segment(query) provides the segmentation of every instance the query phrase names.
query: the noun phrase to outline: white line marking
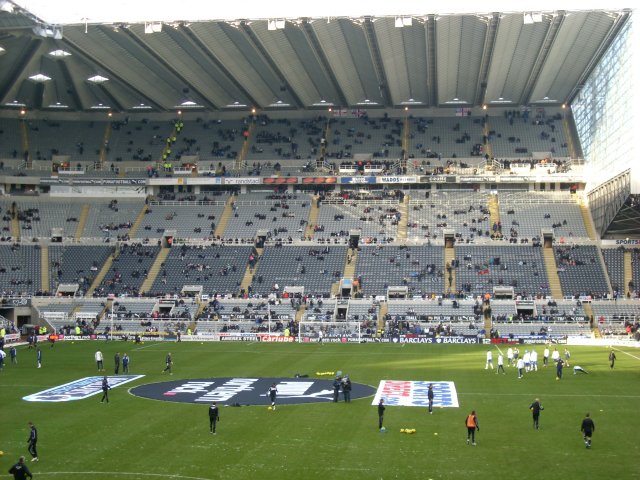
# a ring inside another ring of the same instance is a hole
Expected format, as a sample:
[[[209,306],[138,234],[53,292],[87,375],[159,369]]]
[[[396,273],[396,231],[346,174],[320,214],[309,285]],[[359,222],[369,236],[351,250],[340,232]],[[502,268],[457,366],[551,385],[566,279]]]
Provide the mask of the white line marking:
[[[612,347],[612,349],[625,354],[629,356],[638,360],[640,360],[640,357],[636,356],[618,348],[616,348]]]
[[[194,480],[211,480],[208,478],[200,477],[186,476],[175,474],[146,473],[128,472],[107,472],[91,471],[79,472],[67,471],[65,472],[38,472],[38,476],[55,475],[98,475],[121,476],[141,476],[177,479]]]
[[[465,395],[484,396],[533,396],[533,398],[540,393],[497,393],[475,392],[462,392],[458,391],[459,396]],[[589,394],[588,397],[616,398],[640,398],[640,395],[607,395]],[[545,393],[544,396],[547,397],[578,397],[583,398],[586,396],[583,394],[557,394]]]
[[[161,343],[162,342],[153,342],[155,343],[151,343],[148,345],[142,346],[132,349],[132,351],[137,351],[150,347],[155,346]]]

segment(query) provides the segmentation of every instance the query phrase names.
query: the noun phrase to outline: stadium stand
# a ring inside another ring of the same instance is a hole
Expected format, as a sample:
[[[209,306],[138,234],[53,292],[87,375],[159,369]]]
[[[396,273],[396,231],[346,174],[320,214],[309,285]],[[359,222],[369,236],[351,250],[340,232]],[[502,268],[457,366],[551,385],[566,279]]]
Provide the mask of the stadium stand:
[[[493,292],[496,286],[513,287],[514,293],[523,297],[532,297],[549,294],[549,283],[544,266],[541,249],[533,246],[478,246],[458,245],[455,250],[458,267],[456,271],[456,284],[458,288],[467,293],[475,296]]]
[[[592,245],[574,245],[570,246],[555,246],[554,251],[563,293],[576,297],[588,295],[593,298],[603,298],[610,294],[607,278],[598,254],[598,248]]]
[[[140,293],[139,289],[142,285],[155,258],[159,251],[159,247],[153,246],[145,246],[138,244],[123,244],[120,245],[111,267],[107,273],[105,278],[94,292],[92,296],[106,296],[111,294],[129,296],[136,296]]]
[[[359,249],[356,270],[356,277],[363,295],[370,296],[387,295],[387,288],[393,286],[406,286],[411,296],[420,296],[436,294],[440,294],[445,291],[444,258],[442,248],[425,246],[420,247],[410,246],[376,245],[378,246],[364,246]]]
[[[180,294],[184,285],[195,285],[202,286],[202,293],[213,295],[218,294],[237,293],[253,248],[249,246],[189,246],[183,245],[174,247],[161,267],[161,270],[152,287],[151,291],[155,294]]]
[[[0,283],[4,295],[36,294],[41,290],[40,279],[40,245],[17,244],[0,244]]]
[[[284,294],[286,287],[303,286],[305,294],[323,297],[328,297],[331,293],[331,286],[340,279],[346,259],[347,251],[346,247],[328,246],[320,247],[275,246],[266,248],[258,262],[251,286],[251,293],[264,295],[274,292]]]
[[[62,283],[69,284],[77,283],[79,287],[78,295],[81,296],[88,290],[101,267],[104,263],[109,255],[113,253],[113,247],[94,245],[50,245],[49,252],[50,283],[49,288],[52,293],[56,292],[58,285]]]

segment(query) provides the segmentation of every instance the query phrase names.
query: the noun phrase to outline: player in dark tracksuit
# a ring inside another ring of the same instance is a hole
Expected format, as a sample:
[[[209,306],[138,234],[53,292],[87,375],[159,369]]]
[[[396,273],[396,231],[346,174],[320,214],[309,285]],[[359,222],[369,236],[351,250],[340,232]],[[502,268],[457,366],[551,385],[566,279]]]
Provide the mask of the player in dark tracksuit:
[[[344,401],[348,403],[351,401],[351,395],[352,385],[350,380],[348,376],[345,375],[345,376],[342,381],[342,388],[344,397]]]
[[[533,426],[535,429],[539,429],[539,421],[540,411],[545,409],[544,408],[541,404],[539,399],[537,397],[534,402],[531,404],[529,408],[532,412],[533,422]]]
[[[585,444],[586,448],[591,448],[591,438],[595,429],[595,425],[593,421],[590,417],[590,413],[587,413],[581,424],[581,432],[583,433],[583,437]]]
[[[115,375],[118,375],[119,373],[120,365],[121,361],[119,352],[115,354],[114,359],[114,371]]]
[[[609,354],[609,356],[610,368],[613,369],[615,365],[616,355],[614,351],[612,349]]]
[[[558,359],[556,366],[556,379],[559,380],[562,378],[563,369],[563,365],[564,363],[562,359]]]
[[[111,387],[110,386],[108,382],[108,380],[106,376],[105,375],[102,381],[102,386],[103,396],[101,402],[102,403],[106,400],[107,403],[109,403],[108,392]]]
[[[431,415],[433,412],[433,405],[434,397],[433,384],[429,384],[428,389],[428,410]]]
[[[30,431],[28,439],[28,450],[32,457],[32,461],[38,461],[37,447],[38,435],[37,429],[33,423],[29,422]]]
[[[10,474],[12,474],[15,480],[26,480],[27,478],[32,479],[33,477],[27,466],[25,463],[25,459],[23,455],[19,459],[18,463],[14,464],[8,472]]]
[[[216,425],[217,423],[220,419],[219,414],[219,410],[215,402],[213,402],[209,409],[210,431],[210,433],[215,434],[216,434]]]
[[[383,427],[384,413],[386,407],[384,405],[384,399],[381,398],[378,405],[379,427],[380,431]]]
[[[268,392],[267,392],[271,402],[271,406],[274,411],[276,408],[275,404],[277,393],[277,388],[275,383],[274,382],[270,388],[269,386]]]
[[[339,398],[339,394],[341,386],[341,378],[337,376],[334,380],[333,385],[333,401],[334,403],[338,402]]]

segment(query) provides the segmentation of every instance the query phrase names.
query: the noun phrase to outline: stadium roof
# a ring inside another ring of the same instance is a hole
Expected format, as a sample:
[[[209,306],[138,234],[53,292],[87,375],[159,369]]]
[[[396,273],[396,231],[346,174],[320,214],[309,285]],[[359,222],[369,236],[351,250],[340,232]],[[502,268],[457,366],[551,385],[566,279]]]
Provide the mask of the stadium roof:
[[[311,110],[332,107],[366,108],[435,107],[550,105],[569,103],[631,12],[611,1],[604,10],[595,2],[573,2],[572,8],[560,10],[557,2],[536,2],[535,10],[513,12],[513,2],[486,3],[487,12],[466,13],[479,4],[449,3],[442,8],[424,7],[424,2],[336,2],[305,3],[163,1],[123,1],[97,2],[29,0],[0,0],[0,107],[58,111],[174,111],[178,109],[209,110]]]

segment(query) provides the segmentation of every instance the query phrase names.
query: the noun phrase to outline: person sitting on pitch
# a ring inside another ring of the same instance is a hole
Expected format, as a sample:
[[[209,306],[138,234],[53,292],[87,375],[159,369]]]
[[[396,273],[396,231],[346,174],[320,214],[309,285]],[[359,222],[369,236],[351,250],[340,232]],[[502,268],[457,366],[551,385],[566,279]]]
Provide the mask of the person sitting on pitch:
[[[573,371],[574,375],[578,373],[578,372],[586,374],[588,374],[588,372],[580,366],[577,365],[573,367]]]

